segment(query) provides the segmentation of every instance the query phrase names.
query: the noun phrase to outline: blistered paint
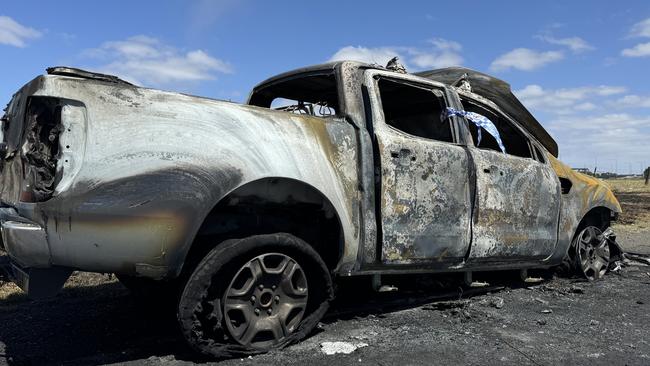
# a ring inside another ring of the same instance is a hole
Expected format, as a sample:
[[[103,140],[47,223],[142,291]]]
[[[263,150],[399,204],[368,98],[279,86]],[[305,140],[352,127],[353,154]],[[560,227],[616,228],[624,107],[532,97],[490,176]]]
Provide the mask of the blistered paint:
[[[604,182],[596,178],[579,173],[573,170],[550,154],[547,154],[547,158],[558,178],[564,178],[570,180],[572,184],[570,191],[561,195],[562,205],[559,222],[558,247],[553,256],[548,259],[551,263],[562,259],[567,252],[572,240],[581,221],[588,212],[593,209],[599,207],[604,207],[615,213],[622,213],[621,206],[611,190]]]
[[[381,217],[383,233],[382,250],[383,262],[392,264],[428,261],[434,258],[438,260],[450,260],[464,257],[469,246],[469,232],[471,208],[469,189],[468,159],[464,148],[444,143],[406,136],[389,128],[383,128],[378,137],[382,171],[381,198]]]
[[[601,206],[606,207],[616,212],[621,212],[620,204],[607,184],[601,180],[575,171],[552,156],[548,158],[550,163],[558,177],[567,178],[572,182],[572,187],[566,199],[572,198],[572,201],[579,206],[583,214],[590,210],[591,208]]]
[[[508,257],[548,258],[536,263],[559,263],[581,218],[590,208],[602,206],[620,213],[620,205],[602,182],[574,172],[548,154],[549,165],[526,159],[512,158],[509,167],[469,146],[433,143],[394,132],[390,139],[379,139],[379,156],[373,156],[371,136],[365,128],[360,73],[356,66],[343,67],[343,111],[350,114],[341,119],[308,117],[162,91],[56,76],[39,77],[20,93],[65,98],[71,103],[64,110],[70,140],[61,140],[72,146],[65,152],[70,164],[60,166],[66,176],[49,202],[22,206],[18,209],[45,228],[52,264],[96,271],[131,273],[139,267],[160,276],[178,269],[203,218],[220,199],[244,184],[268,177],[283,177],[303,182],[319,190],[332,204],[342,224],[345,247],[339,267],[358,271],[357,263],[410,264],[424,259],[451,260],[444,269],[458,269],[482,258],[501,259]],[[2,178],[11,202],[15,202],[22,167],[19,163],[5,166]],[[572,191],[565,195],[558,195],[559,176],[573,181]],[[410,75],[401,77],[440,88],[445,86]],[[373,175],[374,158],[381,159],[379,176]],[[380,191],[374,192],[374,178],[381,180]],[[383,226],[383,237],[378,237],[377,221]],[[374,212],[375,198],[381,206]],[[360,251],[361,232],[365,237]]]
[[[426,263],[435,260],[439,262],[456,264],[462,261],[468,250],[470,237],[471,198],[470,191],[470,164],[466,150],[462,146],[409,135],[387,125],[380,105],[374,73],[368,73],[364,80],[370,91],[368,96],[372,107],[373,121],[377,141],[378,165],[382,168],[377,177],[380,189],[377,195],[382,233],[380,240],[381,250],[381,263],[391,265]],[[427,81],[428,85],[439,90],[443,88],[439,83]],[[408,75],[399,75],[404,79],[414,79]]]
[[[474,212],[472,243],[469,260],[499,258],[504,259],[520,257],[544,258],[552,254],[557,242],[557,225],[560,206],[560,186],[552,169],[547,165],[528,158],[522,158],[497,152],[472,148],[472,154],[476,164],[477,186],[477,197]]]
[[[356,166],[357,146],[354,140],[354,128],[344,121],[305,116],[168,92],[58,76],[43,76],[36,81],[40,86],[31,93],[76,101],[70,110],[70,128],[85,129],[85,144],[71,147],[70,157],[74,157],[74,174],[65,184],[66,190],[57,191],[53,198],[39,205],[37,221],[46,228],[52,264],[96,271],[134,273],[135,264],[166,268],[171,273],[178,269],[204,217],[223,196],[246,183],[267,177],[292,178],[316,188],[332,203],[343,226],[345,251],[342,263],[356,261],[359,233],[358,187]]]

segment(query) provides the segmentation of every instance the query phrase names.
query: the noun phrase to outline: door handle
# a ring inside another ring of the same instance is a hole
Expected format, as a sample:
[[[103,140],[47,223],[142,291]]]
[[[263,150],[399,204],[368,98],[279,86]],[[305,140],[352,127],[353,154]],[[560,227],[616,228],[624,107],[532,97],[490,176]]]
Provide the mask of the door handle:
[[[483,169],[483,172],[489,174],[494,172],[495,173],[499,171],[497,166],[492,165],[488,167]],[[503,175],[502,171],[501,174],[502,175]]]
[[[410,164],[412,162],[416,161],[416,156],[412,155],[412,151],[411,150],[406,148],[403,148],[398,151],[394,150],[393,149],[390,153],[392,158],[398,160],[400,165],[406,166]]]

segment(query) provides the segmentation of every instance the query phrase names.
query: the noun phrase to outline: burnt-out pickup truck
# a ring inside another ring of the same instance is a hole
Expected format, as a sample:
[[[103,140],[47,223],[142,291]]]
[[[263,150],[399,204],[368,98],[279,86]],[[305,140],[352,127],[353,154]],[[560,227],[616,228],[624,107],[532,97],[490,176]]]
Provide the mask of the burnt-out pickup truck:
[[[603,232],[622,209],[610,190],[598,180],[575,172],[558,160],[558,144],[516,98],[507,83],[470,69],[450,68],[410,74],[402,70],[354,62],[337,62],[295,70],[266,80],[253,89],[245,105],[134,86],[114,76],[61,67],[53,67],[24,86],[13,96],[2,119],[0,217],[3,248],[11,258],[14,280],[33,298],[55,295],[73,270],[113,273],[131,290],[155,290],[177,298],[177,317],[184,337],[196,350],[211,355],[263,351],[287,345],[307,335],[323,316],[334,293],[333,284],[336,277],[370,275],[379,280],[387,274],[458,273],[467,276],[476,271],[544,269],[569,262],[580,275],[596,280],[606,272],[611,253]]]

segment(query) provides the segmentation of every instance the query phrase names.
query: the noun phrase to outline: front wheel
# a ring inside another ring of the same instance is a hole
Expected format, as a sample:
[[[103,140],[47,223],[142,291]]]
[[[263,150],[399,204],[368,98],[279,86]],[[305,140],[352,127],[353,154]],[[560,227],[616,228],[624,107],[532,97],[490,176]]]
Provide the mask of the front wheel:
[[[608,242],[600,229],[594,226],[586,226],[576,237],[573,244],[575,249],[574,262],[575,268],[578,273],[591,281],[598,279],[604,276],[608,270],[610,258],[610,251]]]
[[[186,285],[179,302],[178,317],[184,337],[194,349],[211,356],[228,356],[263,352],[284,346],[301,339],[311,332],[326,311],[333,296],[332,280],[328,269],[316,251],[302,240],[291,234],[278,234],[251,236],[247,238],[227,241],[216,246],[198,265]]]

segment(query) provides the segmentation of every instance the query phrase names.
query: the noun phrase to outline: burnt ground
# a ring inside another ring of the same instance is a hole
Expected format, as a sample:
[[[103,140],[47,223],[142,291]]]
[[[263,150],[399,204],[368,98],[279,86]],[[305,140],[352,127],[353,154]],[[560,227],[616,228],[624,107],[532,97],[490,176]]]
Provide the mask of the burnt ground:
[[[433,281],[421,281],[409,286],[396,282],[401,291],[394,293],[377,293],[362,290],[358,283],[343,283],[342,292],[316,332],[303,342],[281,351],[240,359],[222,360],[223,365],[279,364],[300,365],[364,364],[379,365],[477,364],[524,364],[539,365],[568,364],[614,364],[647,365],[650,361],[650,265],[632,264],[595,282],[585,282],[579,279],[555,278],[536,283],[520,283],[512,273],[482,279],[490,285],[483,288],[460,289],[457,284],[441,287]],[[188,350],[176,332],[173,316],[166,307],[137,300],[111,276],[77,273],[58,297],[43,301],[29,301],[11,284],[0,281],[0,365],[47,364],[133,364],[164,365],[206,363]],[[645,200],[644,190],[639,194],[618,193],[627,216],[615,228],[621,244],[626,250],[650,254],[650,222],[647,208],[634,209]],[[339,341],[362,347],[349,354],[325,355],[320,346],[328,341]]]
[[[650,319],[647,315],[650,305],[650,266],[632,265],[602,280],[590,283],[575,279],[558,278],[540,283],[524,285],[511,276],[489,279],[490,287],[466,289],[462,295],[456,287],[415,292],[387,293],[359,292],[356,286],[338,299],[317,332],[303,342],[282,351],[248,358],[222,361],[224,365],[280,364],[299,365],[363,364],[394,365],[444,363],[459,364],[522,364],[543,365],[560,364],[650,364]],[[106,277],[84,274],[76,277],[100,283],[68,287],[58,298],[33,303],[20,295],[11,295],[0,304],[0,364],[106,364],[117,363],[163,365],[199,362],[177,336],[171,314],[161,307],[136,301],[120,284]],[[350,354],[325,355],[321,351],[321,342],[339,341],[368,344]]]
[[[650,185],[644,185],[642,180],[608,180],[607,182],[612,188],[622,207],[623,213],[614,227],[618,234],[618,241],[630,251],[638,251],[642,252],[646,249],[645,245],[650,244]]]

